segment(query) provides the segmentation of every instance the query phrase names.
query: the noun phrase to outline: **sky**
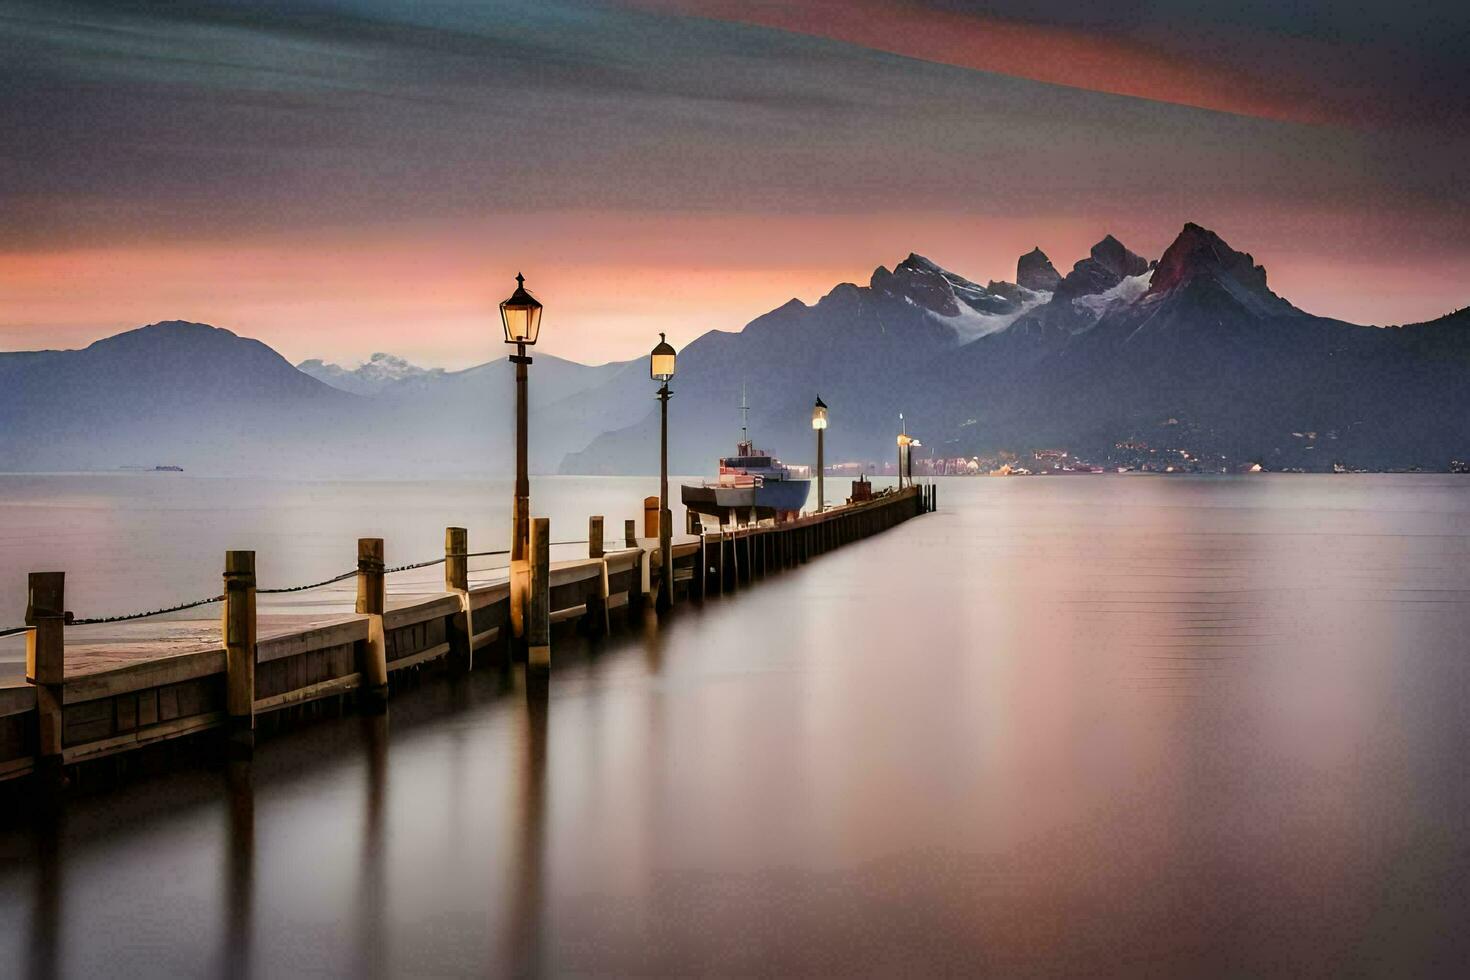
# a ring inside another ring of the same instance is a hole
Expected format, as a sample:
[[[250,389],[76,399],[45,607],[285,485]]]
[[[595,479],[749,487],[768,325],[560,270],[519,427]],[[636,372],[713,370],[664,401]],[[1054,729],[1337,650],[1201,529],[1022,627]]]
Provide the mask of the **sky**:
[[[73,347],[158,319],[203,320],[267,342],[293,361],[315,356],[350,365],[385,350],[430,366],[465,367],[502,354],[496,307],[521,271],[546,308],[541,349],[591,363],[643,355],[665,331],[679,345],[710,329],[733,329],[794,296],[808,302],[916,251],[973,280],[1014,279],[1016,257],[1038,244],[1064,272],[1106,233],[1155,258],[1187,220],[1208,226],[1266,266],[1274,289],[1307,311],[1364,323],[1424,321],[1470,303],[1470,4],[1252,0],[1120,0],[1116,2],[905,0],[539,0],[533,3],[264,0],[260,3],[0,0],[0,350]]]

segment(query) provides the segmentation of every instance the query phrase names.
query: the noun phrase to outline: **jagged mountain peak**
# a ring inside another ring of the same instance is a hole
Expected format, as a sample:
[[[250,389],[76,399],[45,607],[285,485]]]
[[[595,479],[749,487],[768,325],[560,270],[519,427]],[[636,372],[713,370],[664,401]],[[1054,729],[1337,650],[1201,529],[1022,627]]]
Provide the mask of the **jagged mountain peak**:
[[[1148,261],[1130,250],[1110,233],[1090,249],[1090,258],[1101,265],[1120,279],[1136,276],[1146,272],[1149,266]]]
[[[895,271],[902,270],[912,270],[922,272],[940,274],[947,274],[946,270],[928,258],[915,252],[910,252],[906,258],[896,267]]]
[[[1210,277],[1258,293],[1270,294],[1265,268],[1256,264],[1251,254],[1234,250],[1217,233],[1189,221],[1163,254],[1154,273],[1149,291],[1151,295],[1162,294],[1202,276]]]
[[[1056,288],[1056,297],[1068,301],[1105,293],[1118,287],[1123,281],[1146,273],[1150,266],[1148,261],[1130,250],[1110,233],[1091,248],[1089,256],[1078,261]]]
[[[969,281],[949,273],[930,260],[915,253],[911,253],[891,271],[880,265],[874,272],[869,283],[873,290],[911,303],[944,316],[953,316],[959,313],[959,303],[954,292],[954,286]]]
[[[1017,260],[1017,285],[1037,292],[1052,292],[1057,288],[1062,278],[1047,255],[1037,246]]]

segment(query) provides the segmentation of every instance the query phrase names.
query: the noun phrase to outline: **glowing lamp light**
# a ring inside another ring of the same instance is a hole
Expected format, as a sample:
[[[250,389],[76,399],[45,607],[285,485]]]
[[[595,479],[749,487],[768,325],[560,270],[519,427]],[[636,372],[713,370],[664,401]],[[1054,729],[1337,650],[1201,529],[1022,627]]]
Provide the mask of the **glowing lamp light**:
[[[674,376],[676,368],[676,349],[666,342],[665,334],[661,332],[659,344],[652,350],[650,357],[650,373],[653,380],[666,384]]]
[[[519,272],[516,278],[518,284],[513,294],[499,305],[507,344],[534,346],[538,338],[543,306],[524,287],[524,278]]]
[[[828,408],[819,396],[816,400],[812,413],[811,424],[814,430],[823,430],[827,428],[828,424]]]

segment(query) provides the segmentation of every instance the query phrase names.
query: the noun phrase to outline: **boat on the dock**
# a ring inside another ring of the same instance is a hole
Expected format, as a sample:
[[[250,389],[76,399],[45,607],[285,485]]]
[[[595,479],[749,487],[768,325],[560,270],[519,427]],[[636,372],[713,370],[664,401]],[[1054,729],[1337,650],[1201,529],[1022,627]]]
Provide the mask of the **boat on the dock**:
[[[687,510],[716,519],[719,523],[752,523],[768,519],[781,522],[798,517],[809,496],[811,483],[810,466],[785,464],[766,451],[756,448],[748,433],[748,407],[742,394],[742,425],[741,436],[735,455],[719,458],[718,478],[698,485],[681,485],[681,499]]]

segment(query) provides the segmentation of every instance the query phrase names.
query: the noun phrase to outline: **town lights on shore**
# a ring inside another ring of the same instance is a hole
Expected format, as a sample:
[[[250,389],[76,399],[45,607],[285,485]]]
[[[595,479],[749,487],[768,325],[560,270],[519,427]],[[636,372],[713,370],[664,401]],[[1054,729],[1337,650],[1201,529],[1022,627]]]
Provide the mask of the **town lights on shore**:
[[[650,377],[661,384],[656,396],[661,404],[660,488],[659,540],[661,565],[660,574],[661,586],[655,603],[660,610],[670,608],[673,600],[672,521],[668,492],[668,401],[672,394],[667,384],[675,375],[677,354],[673,346],[667,343],[665,334],[660,333],[660,341],[650,353]]]
[[[529,560],[530,515],[528,465],[528,367],[532,362],[525,349],[535,344],[538,339],[543,307],[524,287],[524,276],[518,273],[516,277],[517,286],[512,295],[499,305],[506,343],[515,345],[517,351],[508,358],[515,365],[516,381],[516,472],[512,521],[511,564],[512,569],[511,582],[512,630],[518,639],[524,639],[525,615],[525,577],[514,572]]]
[[[825,508],[824,483],[824,433],[828,425],[828,408],[818,395],[813,408],[811,422],[813,428],[817,434],[817,512],[822,512]]]

